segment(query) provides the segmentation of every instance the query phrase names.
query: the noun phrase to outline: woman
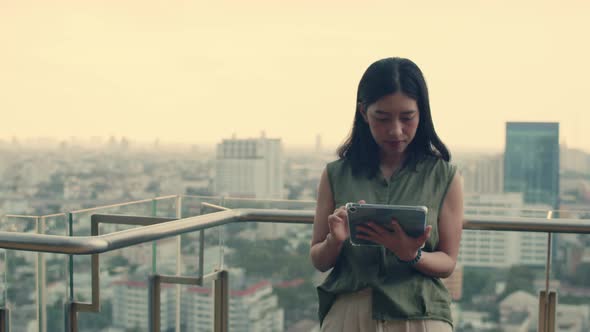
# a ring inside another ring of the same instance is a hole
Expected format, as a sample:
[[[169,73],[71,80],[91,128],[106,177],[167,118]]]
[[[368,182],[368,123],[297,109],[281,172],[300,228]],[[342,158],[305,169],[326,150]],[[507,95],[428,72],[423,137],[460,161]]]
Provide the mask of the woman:
[[[449,292],[439,279],[449,276],[455,269],[462,229],[463,203],[461,180],[454,165],[449,163],[450,154],[435,132],[430,111],[428,92],[422,72],[411,60],[400,58],[385,58],[374,63],[365,71],[358,86],[356,111],[352,131],[348,139],[338,150],[339,160],[329,163],[321,176],[310,255],[313,265],[320,271],[332,270],[322,285],[318,286],[320,323],[323,331],[417,331],[442,332],[452,331],[452,323]],[[394,219],[390,229],[369,222],[359,237],[378,243],[383,247],[355,246],[350,245],[347,216],[343,206],[348,202],[428,206],[428,224],[423,235],[418,238],[409,237]]]

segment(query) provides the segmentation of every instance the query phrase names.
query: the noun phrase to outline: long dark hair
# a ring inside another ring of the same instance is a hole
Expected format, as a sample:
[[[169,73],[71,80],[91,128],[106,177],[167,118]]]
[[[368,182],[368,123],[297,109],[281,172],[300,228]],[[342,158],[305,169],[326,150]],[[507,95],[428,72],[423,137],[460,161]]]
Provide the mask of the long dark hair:
[[[380,163],[379,148],[372,135],[369,127],[362,117],[360,110],[361,106],[365,108],[387,95],[400,92],[417,101],[419,113],[419,122],[416,134],[406,151],[407,157],[403,167],[414,165],[419,161],[427,156],[432,156],[450,161],[450,153],[435,131],[431,114],[428,92],[424,77],[418,66],[409,59],[394,57],[379,60],[370,65],[363,75],[358,85],[356,110],[352,130],[348,138],[337,150],[338,156],[351,164],[353,175],[357,176],[364,174],[373,178],[379,170]]]

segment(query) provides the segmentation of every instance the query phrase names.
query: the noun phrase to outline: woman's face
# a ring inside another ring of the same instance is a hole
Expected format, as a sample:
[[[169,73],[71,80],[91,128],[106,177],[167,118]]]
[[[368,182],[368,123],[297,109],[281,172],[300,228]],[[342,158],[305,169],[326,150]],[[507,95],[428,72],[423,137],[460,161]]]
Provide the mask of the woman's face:
[[[373,137],[379,146],[382,153],[386,156],[399,156],[403,154],[414,138],[419,124],[419,112],[416,100],[409,97],[400,92],[382,97],[374,103],[369,105],[366,109],[361,109],[362,116],[368,124]]]

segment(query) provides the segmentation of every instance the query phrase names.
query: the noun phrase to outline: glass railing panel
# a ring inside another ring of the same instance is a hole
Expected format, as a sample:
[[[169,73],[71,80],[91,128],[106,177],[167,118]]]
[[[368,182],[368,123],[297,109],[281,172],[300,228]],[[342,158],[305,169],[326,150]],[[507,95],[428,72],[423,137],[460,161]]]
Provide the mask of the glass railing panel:
[[[309,260],[309,246],[312,229],[312,224],[289,224],[254,222],[226,225],[224,236],[224,257],[225,267],[229,272],[231,294],[229,318],[230,328],[267,331],[286,330],[302,320],[317,321],[317,300],[315,286],[323,279],[323,275],[314,269]],[[224,206],[234,208],[252,208],[313,210],[316,202],[280,201],[257,201],[245,199],[225,199]],[[259,300],[254,302],[254,297]]]
[[[246,198],[224,197],[223,200],[223,206],[230,208],[245,208],[268,209],[277,209],[300,210],[311,210],[315,209],[316,201],[305,201],[269,199],[268,200],[258,199]]]
[[[218,210],[215,208],[204,206],[203,203],[206,203],[218,206],[223,206],[223,198],[216,196],[200,196],[182,195],[182,216],[185,218],[213,212]]]
[[[153,242],[141,244],[101,254],[99,259],[100,297],[101,313],[92,313],[80,312],[78,322],[80,331],[94,331],[109,328],[120,328],[124,323],[113,319],[115,307],[119,305],[116,290],[119,285],[128,285],[129,291],[142,298],[145,305],[148,294],[146,286],[149,275],[155,273],[168,273],[176,271],[177,251],[177,238],[173,237]],[[153,217],[151,216],[176,218],[176,196],[166,197],[78,211],[73,212],[71,216],[75,236],[90,236],[91,215],[96,214],[112,214]],[[91,255],[73,256],[73,297],[75,301],[89,303],[92,297],[91,270]],[[99,227],[99,234],[105,234],[143,226],[129,225],[120,225],[101,223]],[[147,325],[141,325],[139,330],[143,331],[147,329]],[[145,285],[141,287],[134,287],[134,285]]]
[[[60,331],[64,330],[65,305],[68,301],[69,277],[69,256],[63,254],[41,253],[40,257],[38,278],[41,280],[41,289],[38,295],[39,300],[40,319],[44,328],[42,331]],[[40,218],[40,232],[44,234],[64,236],[68,236],[68,220],[67,215],[62,213],[54,215],[44,216]]]
[[[72,230],[71,235],[76,236],[91,236],[91,217],[95,214],[112,214],[146,216],[155,216],[155,202],[151,200],[147,200],[136,203],[119,205],[74,211],[70,217],[70,222]],[[76,301],[89,302],[91,297],[91,255],[77,255],[73,257],[73,299]],[[131,228],[138,226],[102,224],[99,227],[99,234],[104,234]],[[146,264],[142,264],[142,268],[151,268],[151,254],[147,260]],[[101,261],[106,261],[106,256],[101,255]],[[101,269],[106,264],[102,263]]]
[[[116,329],[131,326],[139,331],[147,331],[148,315],[147,305],[148,293],[148,278],[153,272],[151,267],[152,249],[150,245],[138,245],[100,254],[100,313],[92,313],[82,312],[78,314],[79,331],[101,331],[109,328]],[[90,302],[91,278],[89,273],[79,273],[74,276],[76,281],[75,285],[77,299]],[[126,314],[121,316],[121,312]]]
[[[177,196],[169,196],[160,198],[148,199],[131,202],[126,202],[118,204],[75,211],[72,212],[73,236],[90,236],[91,216],[95,214],[114,214],[123,215],[169,217],[175,217],[175,207]],[[120,230],[128,228],[125,226],[121,226]]]
[[[178,286],[181,290],[181,304],[180,317],[181,327],[180,331],[185,331],[208,332],[214,330],[214,303],[213,282],[207,282],[200,286],[188,286],[184,285]],[[164,306],[161,306],[162,310],[161,317],[170,316],[175,312],[168,306],[168,315],[164,314]],[[160,330],[165,331],[165,327],[172,328],[171,324],[162,325]],[[166,288],[162,287],[162,297]]]
[[[174,330],[176,326],[180,327],[180,331],[211,331],[213,326],[213,304],[211,286],[208,282],[203,286],[184,286],[164,283],[161,287],[161,331]],[[180,266],[164,268],[164,264],[158,264],[157,274],[178,275],[197,278],[201,272],[205,275],[221,268],[222,262],[220,258],[221,247],[220,228],[204,230],[203,245],[203,262],[200,261],[201,237],[201,232],[194,232],[181,235],[179,244],[178,237],[158,241],[157,252],[158,262],[166,260],[176,250],[180,250]],[[217,212],[216,207],[204,205],[205,202],[220,207],[221,200],[215,197],[183,196],[180,201],[175,202],[174,211],[176,217],[186,218],[209,213]],[[125,328],[130,329],[132,324],[126,323]],[[145,305],[141,304],[139,309],[143,310]],[[137,316],[145,317],[137,313]],[[135,292],[139,291],[137,286]]]
[[[479,230],[463,230],[458,263],[453,275],[443,281],[451,293],[456,332],[469,331],[536,330],[538,321],[539,294],[545,287],[545,269],[548,251],[548,233],[532,232],[514,232]],[[465,213],[472,216],[496,216],[500,218],[513,217],[528,217],[547,218],[548,211],[541,209],[498,209],[466,206]]]
[[[311,237],[311,225],[292,225],[272,223],[248,223],[248,229],[241,228],[239,224],[227,225],[224,242],[224,257],[225,267],[229,272],[231,294],[229,320],[241,324],[250,324],[241,328],[251,328],[266,325],[265,330],[270,331],[287,329],[299,321],[305,319],[315,321],[317,317],[317,300],[315,287],[324,277],[312,267],[309,258],[309,245]],[[251,316],[250,320],[241,318]],[[259,301],[252,300],[259,297]]]
[[[554,290],[557,294],[556,323],[555,331],[561,332],[580,331],[590,331],[590,234],[561,234],[552,234],[552,253],[550,290]],[[590,219],[590,210],[562,210],[553,212],[553,218],[558,221],[560,219],[576,219],[585,220]]]
[[[522,217],[543,218],[547,218],[548,214],[550,210],[541,208],[498,208],[482,206],[470,206],[468,205],[464,207],[464,213],[467,215],[499,216],[506,217]]]
[[[222,235],[224,230],[224,226],[204,230],[203,240],[203,263],[200,262],[201,238],[201,231],[181,235],[182,266],[181,275],[190,276],[196,276],[201,273],[200,266],[203,266],[202,274],[207,274],[219,269],[223,263],[221,259],[223,250],[222,241]],[[182,196],[182,217],[184,218],[217,212],[219,210],[213,206],[222,206],[222,199],[219,197],[195,196]]]
[[[10,308],[10,319],[11,331],[36,331],[40,328],[39,319],[39,299],[38,295],[40,290],[38,276],[39,259],[40,255],[34,252],[0,249],[0,259],[2,260],[0,266],[1,282],[2,306]],[[37,233],[38,217],[14,216],[4,216],[0,226],[0,231],[8,232],[29,233]]]
[[[156,241],[152,248],[156,254],[156,258],[153,262],[153,272],[160,274],[176,274],[180,266],[176,266],[180,263],[180,237],[172,237]],[[170,218],[178,218],[181,206],[181,200],[179,196],[174,197],[158,199],[153,202],[154,205],[152,215],[159,217]]]
[[[536,330],[538,318],[538,294],[545,286],[545,266],[547,251],[547,234],[530,232],[495,232],[466,230],[463,234],[459,262],[453,275],[445,281],[454,301],[454,312],[457,331],[477,331],[490,329],[507,330],[526,325],[527,329]]]

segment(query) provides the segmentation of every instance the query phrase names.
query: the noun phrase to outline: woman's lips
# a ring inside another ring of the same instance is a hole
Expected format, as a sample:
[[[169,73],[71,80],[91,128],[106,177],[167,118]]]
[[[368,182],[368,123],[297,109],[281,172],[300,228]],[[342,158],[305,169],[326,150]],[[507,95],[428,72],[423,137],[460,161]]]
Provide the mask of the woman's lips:
[[[386,145],[396,148],[402,146],[404,142],[403,140],[398,140],[400,141],[386,141]]]

